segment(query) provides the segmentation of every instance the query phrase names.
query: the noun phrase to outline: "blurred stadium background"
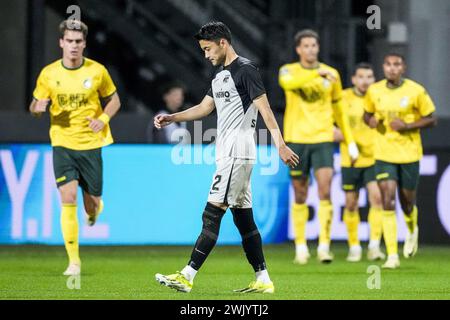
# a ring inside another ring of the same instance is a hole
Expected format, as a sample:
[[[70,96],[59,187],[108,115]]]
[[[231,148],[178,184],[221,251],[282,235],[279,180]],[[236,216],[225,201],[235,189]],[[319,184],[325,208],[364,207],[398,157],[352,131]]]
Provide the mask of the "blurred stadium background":
[[[211,1],[205,0],[110,0],[70,0],[1,0],[0,5],[1,30],[0,74],[0,244],[63,244],[59,223],[59,205],[53,174],[48,134],[48,117],[36,121],[28,113],[28,106],[38,73],[47,64],[61,57],[57,28],[60,21],[69,16],[66,12],[68,5],[80,5],[82,19],[90,28],[86,55],[104,64],[113,77],[122,101],[122,109],[112,121],[112,130],[116,144],[104,150],[105,211],[95,228],[80,227],[80,244],[142,245],[193,244],[201,227],[201,215],[215,165],[197,160],[210,150],[198,140],[181,151],[192,164],[171,162],[174,147],[155,143],[148,129],[156,112],[161,109],[161,87],[177,79],[186,87],[186,106],[198,102],[206,92],[213,70],[191,36],[208,20],[221,20],[231,27],[237,52],[255,61],[260,67],[272,106],[281,125],[284,111],[284,96],[277,82],[278,69],[282,64],[296,60],[293,42],[294,33],[305,26],[318,30],[321,37],[321,60],[339,70],[345,86],[349,86],[352,68],[357,62],[368,61],[375,66],[377,78],[382,78],[382,57],[386,52],[395,51],[405,55],[408,67],[407,76],[427,87],[437,107],[438,126],[422,133],[425,153],[421,166],[421,179],[418,194],[418,204],[420,209],[421,243],[450,245],[450,233],[450,65],[448,61],[450,49],[450,4],[448,0],[382,0],[376,1],[354,0],[246,0]],[[254,206],[256,219],[266,243],[279,243],[289,241],[289,181],[287,171],[282,165],[275,176],[261,174],[271,164],[260,161],[253,176]],[[240,238],[228,214],[221,229],[220,244],[240,244]],[[367,7],[374,4],[381,8],[381,30],[369,30],[365,24],[368,18]],[[344,204],[344,196],[340,188],[339,166],[337,164],[332,193],[336,213],[340,213]],[[340,214],[335,214],[332,238],[345,241],[346,233]],[[260,140],[259,153],[266,159],[276,156],[270,146]],[[316,217],[311,213],[308,239],[317,239]],[[215,127],[215,114],[202,121],[202,132]],[[366,209],[362,209],[361,239],[367,239]],[[318,203],[314,187],[308,199],[313,214]],[[174,233],[170,226],[173,222],[184,221]],[[405,225],[400,223],[400,238],[404,237]],[[193,131],[193,124],[188,124],[188,130]],[[365,196],[360,203],[365,206]]]

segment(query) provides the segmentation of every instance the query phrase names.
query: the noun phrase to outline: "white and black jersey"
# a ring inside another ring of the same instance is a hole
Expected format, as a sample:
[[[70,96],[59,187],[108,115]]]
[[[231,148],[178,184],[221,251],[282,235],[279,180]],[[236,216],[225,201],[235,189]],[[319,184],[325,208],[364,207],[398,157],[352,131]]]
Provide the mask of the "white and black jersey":
[[[255,130],[258,112],[257,108],[253,105],[253,100],[265,93],[265,89],[261,77],[257,68],[250,60],[242,57],[237,57],[230,65],[220,67],[216,73],[208,93],[214,100],[217,113],[217,119],[216,159],[218,160],[224,157],[228,157],[244,159],[256,159],[256,150],[254,134]]]
[[[208,93],[214,100],[217,111],[218,120],[216,146],[216,162],[217,168],[213,178],[208,198],[209,203],[224,203],[233,208],[252,208],[252,200],[250,179],[254,161],[256,157],[256,148],[254,136],[258,112],[257,108],[253,105],[253,100],[265,93],[264,85],[257,68],[247,59],[238,56],[230,65],[220,68],[215,75]]]

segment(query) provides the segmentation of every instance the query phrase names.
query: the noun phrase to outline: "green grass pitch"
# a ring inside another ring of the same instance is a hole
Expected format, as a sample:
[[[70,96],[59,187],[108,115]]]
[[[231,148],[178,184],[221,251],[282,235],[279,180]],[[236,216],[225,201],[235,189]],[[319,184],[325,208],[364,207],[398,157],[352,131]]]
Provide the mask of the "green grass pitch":
[[[324,299],[450,299],[450,246],[421,246],[417,256],[409,260],[401,259],[401,269],[388,271],[380,270],[381,289],[368,289],[367,282],[371,274],[367,274],[368,267],[373,264],[378,266],[382,263],[372,263],[365,260],[359,263],[346,263],[345,258],[348,248],[342,243],[331,245],[336,257],[331,265],[322,265],[313,257],[307,266],[299,266],[292,263],[294,249],[292,244],[270,245],[265,246],[265,253],[271,277],[275,285],[276,293],[272,295],[252,294],[236,294],[231,290],[245,286],[254,278],[253,270],[247,262],[241,247],[217,246],[197,276],[191,293],[187,294],[176,292],[160,285],[154,279],[154,273],[171,273],[182,268],[190,256],[191,247],[162,247],[158,246],[116,247],[102,246],[98,247],[86,246],[81,247],[83,266],[79,290],[70,290],[67,286],[67,278],[61,275],[66,266],[66,256],[63,247],[53,246],[0,246],[0,299],[161,299],[166,300],[177,299],[222,299],[226,300],[257,299],[281,299],[285,300]],[[315,246],[311,244],[310,249],[314,253]]]

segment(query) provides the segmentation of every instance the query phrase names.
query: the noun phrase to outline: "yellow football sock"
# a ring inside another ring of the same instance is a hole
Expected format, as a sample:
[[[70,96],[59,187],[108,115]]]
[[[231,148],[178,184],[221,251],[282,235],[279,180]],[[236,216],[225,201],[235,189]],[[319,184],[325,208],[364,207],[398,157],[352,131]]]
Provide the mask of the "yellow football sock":
[[[385,242],[388,255],[393,255],[398,254],[397,231],[397,223],[396,214],[394,210],[382,210],[382,218],[383,234]]]
[[[319,245],[322,244],[329,245],[331,241],[331,228],[333,209],[331,202],[328,200],[321,200],[319,204],[318,216],[319,218],[320,228],[319,241]]]
[[[418,223],[418,210],[416,206],[415,205],[412,211],[409,215],[404,214],[404,218],[409,231],[412,234],[414,231]]]
[[[61,221],[61,227],[67,253],[69,258],[69,263],[80,264],[79,250],[78,235],[78,228],[77,205],[75,204],[62,204]]]
[[[382,212],[384,212],[380,209],[374,208],[371,207],[369,211],[368,218],[369,225],[370,231],[370,240],[373,241],[380,241],[382,236],[382,232],[383,228],[382,223]]]
[[[306,244],[306,225],[308,220],[309,212],[308,208],[306,204],[300,204],[294,203],[292,209],[293,227],[294,225],[295,244],[297,245]]]
[[[360,243],[358,235],[358,229],[360,221],[360,216],[358,210],[354,211],[351,211],[347,209],[344,209],[343,220],[345,223],[347,228],[348,236],[348,243],[349,247],[356,246],[360,245]]]

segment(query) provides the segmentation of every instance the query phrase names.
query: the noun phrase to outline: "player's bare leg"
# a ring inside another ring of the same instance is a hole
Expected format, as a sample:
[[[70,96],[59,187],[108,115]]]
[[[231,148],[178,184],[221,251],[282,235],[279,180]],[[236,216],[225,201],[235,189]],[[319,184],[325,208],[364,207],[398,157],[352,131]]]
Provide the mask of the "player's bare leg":
[[[407,235],[405,241],[403,250],[403,254],[405,258],[409,258],[415,255],[418,249],[418,236],[419,232],[418,223],[418,211],[415,205],[416,197],[416,191],[403,188],[399,190],[399,197],[404,216],[408,229]]]
[[[104,205],[103,202],[102,198],[99,196],[94,196],[90,194],[83,190],[83,198],[84,206],[87,217],[87,223],[89,226],[93,226],[95,224],[97,219],[99,215],[103,210]]]
[[[295,197],[295,202],[292,209],[292,215],[295,238],[295,244],[296,252],[294,262],[298,264],[303,265],[307,263],[310,256],[309,251],[307,246],[306,235],[306,226],[308,219],[309,214],[309,210],[306,204],[307,195],[308,191],[308,178],[304,176],[303,177],[291,179],[294,191]]]
[[[349,210],[350,211],[354,211],[358,210],[358,202],[359,196],[358,192],[354,191],[350,191],[345,193],[345,208]]]
[[[77,197],[78,181],[74,180],[63,185],[58,188],[61,198],[62,205],[61,220],[61,225],[65,246],[69,259],[69,266],[63,274],[68,276],[79,275],[81,271],[81,263],[79,255],[78,232],[77,202]]]
[[[77,204],[77,198],[78,182],[77,180],[73,180],[59,187],[58,190],[60,194],[62,203],[65,204]]]
[[[358,235],[358,230],[360,219],[358,208],[359,191],[346,191],[345,194],[345,208],[343,218],[347,228],[348,236],[349,252],[347,257],[347,261],[352,262],[357,262],[361,260],[362,253],[362,249],[360,243]]]
[[[382,267],[388,269],[394,269],[399,267],[400,263],[398,255],[397,230],[397,222],[395,208],[395,199],[397,186],[397,182],[394,180],[384,180],[379,182],[380,189],[382,198],[383,209],[382,220],[383,230],[383,234],[387,250],[388,258],[386,262]]]
[[[377,260],[385,260],[385,254],[381,251],[380,246],[381,239],[382,235],[382,212],[383,208],[382,204],[381,193],[377,182],[373,181],[366,185],[370,207],[369,212],[368,219],[370,230],[370,237],[367,256],[368,260],[372,261]]]
[[[317,250],[318,258],[322,263],[331,263],[333,259],[333,255],[330,251],[331,235],[331,228],[333,211],[330,194],[332,177],[333,175],[333,168],[326,167],[324,168],[320,168],[315,171],[315,176],[317,181],[319,197],[320,201],[318,213],[320,226],[319,241],[319,245]]]

